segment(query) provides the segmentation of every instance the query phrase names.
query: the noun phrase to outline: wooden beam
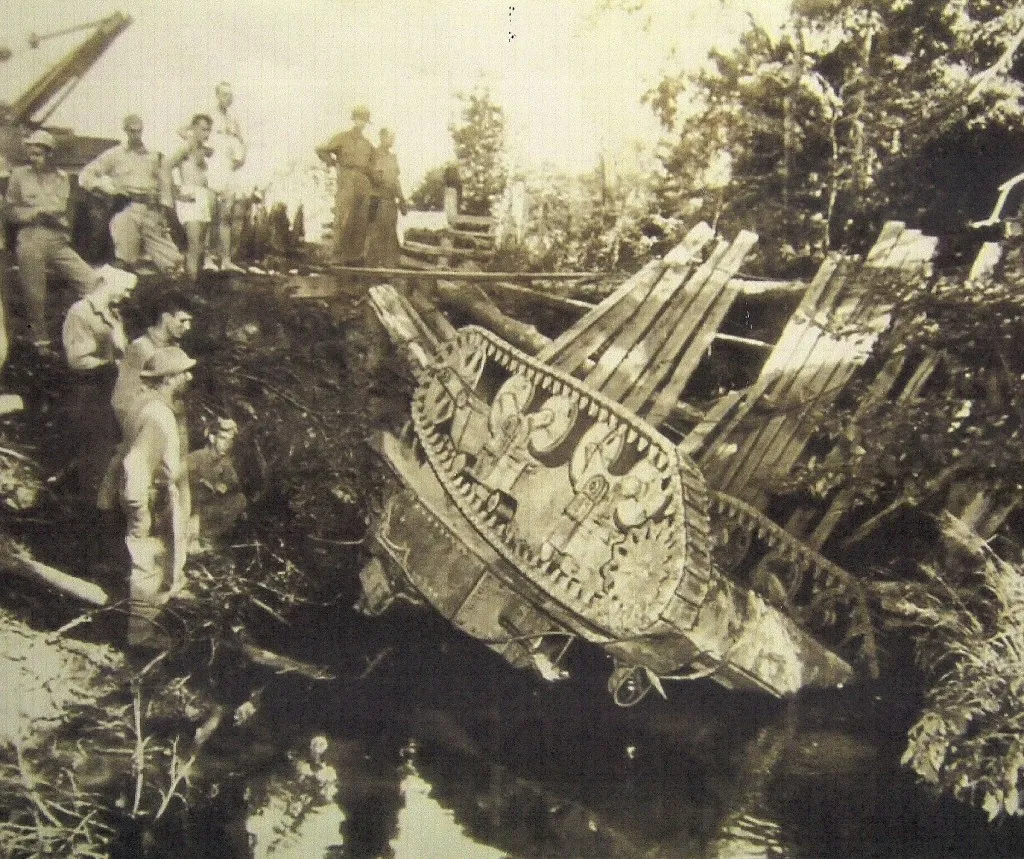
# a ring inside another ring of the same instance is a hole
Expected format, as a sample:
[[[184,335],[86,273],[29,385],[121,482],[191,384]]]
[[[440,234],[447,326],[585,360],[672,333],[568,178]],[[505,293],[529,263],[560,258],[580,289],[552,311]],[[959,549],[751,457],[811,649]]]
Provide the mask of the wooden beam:
[[[110,601],[107,593],[97,585],[66,573],[34,559],[27,551],[19,548],[5,538],[0,545],[0,567],[8,572],[33,579],[72,597],[96,606],[106,606]]]
[[[729,343],[770,351],[774,348],[774,344],[752,338],[726,334],[719,332],[714,335],[713,341]]]
[[[730,280],[729,287],[742,295],[752,296],[776,293],[783,293],[802,294],[808,289],[808,283],[800,280],[787,281],[773,280],[753,280],[737,277]]]
[[[458,256],[476,259],[490,259],[493,255],[493,251],[487,251],[467,248],[436,246],[418,242],[405,241],[400,249],[406,254],[417,254],[430,257],[447,257]]]
[[[329,265],[322,270],[333,273],[356,274],[387,277],[426,277],[456,281],[460,280],[471,281],[574,281],[606,277],[606,272],[476,272],[457,270],[407,268],[361,267],[334,265]]]
[[[496,281],[488,281],[488,288],[515,295],[524,297],[537,302],[582,315],[592,309],[594,305],[589,303],[521,286],[506,282]]]

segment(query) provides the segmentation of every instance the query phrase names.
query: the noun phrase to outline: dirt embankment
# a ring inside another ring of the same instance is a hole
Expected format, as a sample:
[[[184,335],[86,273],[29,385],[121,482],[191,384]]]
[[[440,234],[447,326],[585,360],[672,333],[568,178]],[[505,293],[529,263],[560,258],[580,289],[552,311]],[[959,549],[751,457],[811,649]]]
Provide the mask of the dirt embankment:
[[[233,418],[240,428],[233,455],[246,511],[221,538],[190,559],[187,572],[194,600],[170,606],[159,620],[176,644],[170,653],[125,654],[120,651],[126,609],[126,568],[94,562],[95,519],[77,494],[73,436],[66,416],[71,382],[59,361],[41,359],[16,344],[4,376],[5,388],[26,398],[26,411],[0,422],[0,535],[7,545],[103,590],[107,604],[91,607],[37,582],[11,577],[0,613],[0,779],[0,843],[10,856],[103,855],[152,842],[159,827],[187,829],[182,812],[216,795],[216,778],[194,779],[200,747],[216,732],[229,733],[250,717],[269,672],[308,670],[300,661],[273,661],[287,650],[297,607],[347,605],[356,600],[366,515],[376,490],[365,441],[374,425],[401,420],[408,380],[367,332],[362,286],[343,286],[331,299],[295,300],[283,292],[281,279],[210,280],[195,291],[195,326],[184,348],[199,361],[188,399],[189,436],[195,450],[217,418]],[[364,366],[370,352],[376,365],[372,374]],[[120,541],[116,522],[106,539]]]

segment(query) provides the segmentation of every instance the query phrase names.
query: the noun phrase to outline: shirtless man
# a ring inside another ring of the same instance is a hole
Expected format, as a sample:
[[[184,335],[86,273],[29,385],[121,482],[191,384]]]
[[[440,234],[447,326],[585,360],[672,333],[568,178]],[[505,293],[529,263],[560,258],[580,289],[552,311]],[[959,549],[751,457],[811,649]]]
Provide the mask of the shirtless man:
[[[186,274],[192,282],[196,282],[202,265],[206,242],[212,216],[212,197],[209,185],[209,161],[212,151],[207,145],[212,129],[212,120],[207,114],[195,114],[189,126],[189,132],[185,145],[165,162],[165,176],[169,186],[173,181],[173,171],[177,169],[180,175],[176,195],[176,209],[178,218],[186,233],[187,245],[185,259]]]

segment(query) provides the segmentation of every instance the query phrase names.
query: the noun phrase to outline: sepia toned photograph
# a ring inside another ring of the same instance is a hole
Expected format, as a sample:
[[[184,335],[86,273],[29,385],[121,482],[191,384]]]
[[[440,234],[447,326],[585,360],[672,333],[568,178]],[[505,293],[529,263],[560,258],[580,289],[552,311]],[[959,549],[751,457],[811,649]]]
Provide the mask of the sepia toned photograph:
[[[1024,853],[1024,0],[224,0],[0,0],[0,858],[11,859],[991,859]]]

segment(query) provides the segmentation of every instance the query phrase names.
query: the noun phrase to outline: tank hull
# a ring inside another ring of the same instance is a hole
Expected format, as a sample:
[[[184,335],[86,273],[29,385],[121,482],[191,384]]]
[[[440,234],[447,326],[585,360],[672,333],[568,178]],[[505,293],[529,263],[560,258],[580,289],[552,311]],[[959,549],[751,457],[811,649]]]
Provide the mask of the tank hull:
[[[618,699],[624,685],[662,689],[661,678],[709,677],[725,686],[788,695],[804,687],[840,685],[852,677],[850,666],[754,593],[737,586],[714,567],[710,549],[707,489],[697,468],[670,443],[626,409],[518,351],[483,329],[463,328],[423,376],[411,404],[415,445],[384,435],[380,453],[400,481],[373,530],[375,559],[364,573],[364,610],[379,611],[397,596],[429,604],[460,629],[487,644],[512,663],[554,678],[567,642],[579,638],[603,649],[615,662],[611,686]]]

